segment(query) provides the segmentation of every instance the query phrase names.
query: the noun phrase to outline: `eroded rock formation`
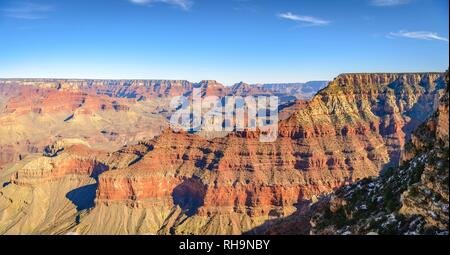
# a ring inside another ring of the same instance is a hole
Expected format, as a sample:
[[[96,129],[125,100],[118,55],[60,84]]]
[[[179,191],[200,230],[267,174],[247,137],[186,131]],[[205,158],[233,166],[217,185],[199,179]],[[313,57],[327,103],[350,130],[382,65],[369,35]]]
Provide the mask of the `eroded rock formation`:
[[[380,177],[364,180],[353,185],[338,190],[331,197],[327,198],[315,205],[312,221],[312,234],[408,234],[412,235],[423,234],[448,234],[449,220],[449,151],[449,97],[447,88],[446,94],[442,97],[437,112],[412,134],[412,139],[405,147],[402,165],[398,168],[391,168],[384,172]]]
[[[438,106],[438,100],[446,86],[443,74],[435,73],[419,74],[345,74],[338,77],[308,103],[297,108],[292,116],[280,122],[278,141],[270,143],[260,143],[258,132],[249,131],[232,133],[223,138],[207,139],[192,134],[167,130],[155,139],[111,153],[89,153],[99,162],[109,169],[98,176],[98,187],[93,207],[77,211],[75,224],[67,227],[65,231],[86,234],[240,234],[265,224],[270,220],[288,217],[305,203],[316,200],[318,196],[331,192],[340,186],[378,175],[382,169],[399,162],[402,149],[412,130],[429,117]],[[58,160],[71,151],[54,146],[49,155]],[[6,189],[19,188],[22,168],[18,167],[17,177]],[[70,172],[64,172],[65,179],[74,174]],[[210,88],[217,93],[219,87],[215,85]]]
[[[235,88],[239,86],[227,87],[215,81],[204,81],[197,83],[179,80],[66,80],[44,79],[10,79],[0,81],[0,170],[7,164],[16,162],[33,153],[40,152],[48,145],[62,139],[81,139],[99,149],[111,151],[117,150],[125,144],[131,144],[159,135],[168,125],[168,119],[175,109],[170,108],[170,100],[176,96],[184,96],[191,97],[194,88],[200,89],[202,96],[221,96],[232,95],[245,96],[270,95],[275,94],[281,97],[281,103],[286,103],[296,99],[298,95],[309,99],[312,93],[302,95],[300,91],[303,85],[294,86],[296,91],[276,89],[282,85],[264,89],[262,85],[247,85],[252,88],[248,91],[239,91]]]

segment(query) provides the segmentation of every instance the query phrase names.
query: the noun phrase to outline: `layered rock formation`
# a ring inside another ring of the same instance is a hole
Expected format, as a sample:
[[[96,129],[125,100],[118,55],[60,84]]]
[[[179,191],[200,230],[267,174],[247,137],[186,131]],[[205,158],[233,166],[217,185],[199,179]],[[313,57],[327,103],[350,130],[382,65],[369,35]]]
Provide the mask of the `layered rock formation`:
[[[260,143],[257,131],[231,134],[224,138],[207,141],[188,134],[167,132],[156,140],[154,150],[129,169],[106,174],[100,180],[98,199],[100,207],[111,202],[120,203],[145,204],[147,200],[154,201],[158,195],[165,205],[176,206],[174,197],[170,204],[170,195],[178,186],[195,184],[193,195],[196,213],[190,216],[191,206],[169,223],[159,230],[178,234],[201,233],[240,233],[263,223],[268,219],[286,216],[294,212],[299,202],[310,200],[339,186],[370,176],[375,176],[386,164],[398,161],[401,148],[409,127],[421,122],[422,118],[432,113],[444,85],[443,74],[408,74],[402,75],[386,74],[380,75],[356,74],[340,76],[314,98],[311,103],[280,124],[280,136],[276,143]],[[163,183],[163,195],[147,189],[157,183]],[[422,115],[409,113],[423,109]],[[110,184],[118,182],[125,184],[116,186]],[[427,105],[420,105],[426,101]]]
[[[444,75],[437,73],[418,74],[345,74],[338,77],[308,103],[299,105],[293,115],[280,123],[278,141],[270,143],[260,143],[259,132],[248,131],[232,133],[223,138],[207,139],[184,132],[178,133],[168,130],[155,139],[111,153],[88,153],[110,170],[99,175],[95,203],[91,208],[78,208],[75,223],[64,231],[82,234],[239,234],[267,224],[269,220],[287,217],[292,214],[305,203],[316,200],[319,195],[329,193],[341,186],[364,178],[378,175],[382,169],[398,163],[404,143],[411,131],[430,116],[438,106],[438,100],[445,86]],[[71,152],[56,145],[48,148],[47,157],[56,160]],[[16,177],[6,188],[10,189],[20,187],[23,168],[18,167]],[[211,93],[219,93],[219,86],[211,86]],[[65,180],[74,173],[62,171]],[[0,218],[14,213],[5,213],[0,208]],[[52,176],[60,170],[50,171]],[[245,91],[246,86],[240,84],[241,88]],[[80,171],[89,176],[89,171]]]
[[[0,194],[0,234],[68,234],[72,228],[78,225],[83,214],[93,207],[97,189],[98,176],[108,170],[126,167],[131,163],[139,159],[143,154],[147,153],[150,147],[144,143],[124,148],[114,153],[107,153],[93,149],[83,141],[74,139],[60,141],[47,147],[44,155],[34,154],[19,162],[12,167],[5,170],[0,176],[1,189]]]
[[[95,181],[92,177],[108,169],[92,157],[81,156],[73,153],[63,153],[56,157],[30,157],[18,163],[12,179],[8,183],[4,183],[0,193],[0,206],[1,216],[0,233],[5,234],[61,234],[77,224],[77,207],[87,206],[95,196]],[[86,147],[80,150],[86,151]]]
[[[380,177],[368,179],[338,190],[333,195],[314,205],[311,223],[313,234],[407,234],[411,235],[422,234],[441,234],[448,235],[449,221],[449,121],[449,97],[448,90],[440,102],[437,112],[414,132],[411,140],[406,146],[401,167],[388,169]]]
[[[161,129],[166,127],[166,117],[159,113],[158,107],[166,108],[166,104],[158,102],[139,102],[134,99],[113,97],[105,95],[92,94],[78,89],[47,88],[42,84],[31,83],[34,85],[15,85],[14,94],[8,96],[4,106],[0,112],[0,153],[0,166],[6,164],[15,162],[24,158],[29,154],[42,152],[45,146],[62,139],[81,139],[99,149],[113,151],[128,143],[135,143],[141,139],[150,138],[160,133]],[[0,90],[4,87],[0,84]]]
[[[100,149],[112,151],[117,150],[125,144],[130,144],[159,135],[163,129],[167,127],[167,119],[175,109],[170,108],[170,101],[173,97],[182,95],[190,97],[194,88],[199,88],[204,96],[219,96],[234,95],[245,96],[275,94],[282,97],[285,103],[296,98],[288,91],[283,91],[255,88],[250,91],[239,91],[233,87],[227,87],[215,81],[204,81],[197,83],[178,80],[88,80],[22,79],[0,80],[0,148],[0,170],[5,164],[17,162],[32,153],[41,152],[45,146],[61,139],[81,139]]]
[[[292,95],[293,96],[300,100],[308,99],[312,97],[320,90],[324,88],[328,85],[329,81],[309,81],[311,82],[301,83],[279,84],[258,84],[251,86],[263,91],[271,91],[276,93]]]

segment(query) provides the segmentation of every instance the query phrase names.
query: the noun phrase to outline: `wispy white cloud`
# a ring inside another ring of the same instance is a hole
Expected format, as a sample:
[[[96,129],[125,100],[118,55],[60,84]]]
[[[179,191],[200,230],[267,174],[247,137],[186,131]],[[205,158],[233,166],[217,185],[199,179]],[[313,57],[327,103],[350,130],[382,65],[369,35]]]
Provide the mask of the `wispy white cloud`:
[[[178,7],[184,10],[188,10],[192,7],[193,3],[191,0],[128,0],[132,3],[141,5],[145,5],[150,6],[154,4],[161,3],[170,5]]]
[[[443,37],[434,32],[424,31],[406,31],[402,30],[398,32],[392,32],[388,34],[389,39],[390,38],[399,37],[414,39],[425,40],[437,40],[442,41],[449,42],[448,38]]]
[[[320,26],[327,25],[331,22],[330,21],[310,16],[298,15],[294,14],[290,12],[285,12],[287,13],[282,13],[278,14],[278,17],[289,20],[297,22],[302,23],[302,25],[311,26]]]
[[[396,6],[401,5],[407,4],[411,1],[409,0],[371,0],[371,4],[375,6],[384,7]]]
[[[33,3],[27,2],[22,2],[12,6],[6,8],[0,9],[1,14],[4,16],[12,18],[23,19],[33,20],[42,19],[46,18],[48,13],[52,11],[53,7],[48,5],[41,5]]]

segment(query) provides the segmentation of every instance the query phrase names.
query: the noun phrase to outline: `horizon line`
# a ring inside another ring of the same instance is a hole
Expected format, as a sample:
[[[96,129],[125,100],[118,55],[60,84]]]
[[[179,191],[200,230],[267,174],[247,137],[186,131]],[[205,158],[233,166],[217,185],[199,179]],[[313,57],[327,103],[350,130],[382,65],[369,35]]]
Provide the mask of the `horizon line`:
[[[44,77],[46,78],[40,77],[36,78],[36,77],[29,78],[11,77],[0,77],[0,80],[31,80],[29,81],[36,80],[55,80],[78,81],[87,81],[85,80],[94,81],[175,81],[188,82],[194,84],[205,82],[215,82],[223,85],[228,87],[227,83],[221,82],[217,80],[211,79],[206,79],[195,82],[191,81],[187,79],[164,79],[144,78],[146,79],[138,78],[129,79],[125,78],[52,78]],[[272,82],[260,82],[250,83],[243,81],[235,82],[231,84],[233,85],[241,83],[245,83],[249,85],[254,85],[277,84],[295,84],[313,82],[327,82],[332,81],[329,79],[312,79],[314,80],[300,81],[278,82],[280,81]]]
[[[0,77],[0,80],[65,80],[69,81],[71,80],[76,81],[74,80],[108,81],[177,81],[188,82],[194,84],[196,84],[204,82],[208,82],[212,81],[226,86],[230,86],[224,83],[214,79],[207,79],[201,80],[197,82],[193,82],[187,79],[165,79],[143,78],[135,78],[131,79],[127,78],[80,78],[42,77],[31,77],[26,78],[16,77]],[[444,71],[436,71],[398,72],[344,72],[339,74],[335,76],[331,79],[316,79],[303,81],[275,82],[262,82],[248,83],[242,80],[237,82],[229,83],[233,85],[241,83],[245,83],[251,85],[277,84],[292,84],[312,82],[329,82],[342,75],[350,75],[373,74],[395,74],[399,75],[404,74],[442,74],[449,70],[450,68],[446,68],[448,69]]]

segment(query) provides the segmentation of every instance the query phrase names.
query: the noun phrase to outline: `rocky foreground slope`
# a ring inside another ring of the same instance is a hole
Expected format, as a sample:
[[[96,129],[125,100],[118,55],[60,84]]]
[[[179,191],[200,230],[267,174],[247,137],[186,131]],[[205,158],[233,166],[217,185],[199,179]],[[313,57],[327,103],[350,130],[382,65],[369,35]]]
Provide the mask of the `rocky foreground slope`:
[[[11,234],[15,233],[142,234],[240,234],[261,227],[266,229],[272,220],[288,217],[301,210],[302,206],[339,187],[369,177],[376,176],[384,169],[399,162],[404,144],[414,130],[434,112],[446,86],[443,73],[424,73],[420,74],[345,74],[338,77],[309,102],[295,110],[293,115],[280,123],[278,141],[271,143],[260,143],[258,132],[240,132],[209,140],[189,133],[177,133],[167,130],[157,138],[126,147],[114,153],[107,153],[68,142],[48,148],[46,156],[26,159],[5,171],[14,175],[10,182],[6,181],[0,192],[0,233]],[[59,212],[57,219],[43,217]],[[32,213],[39,210],[38,216]]]

